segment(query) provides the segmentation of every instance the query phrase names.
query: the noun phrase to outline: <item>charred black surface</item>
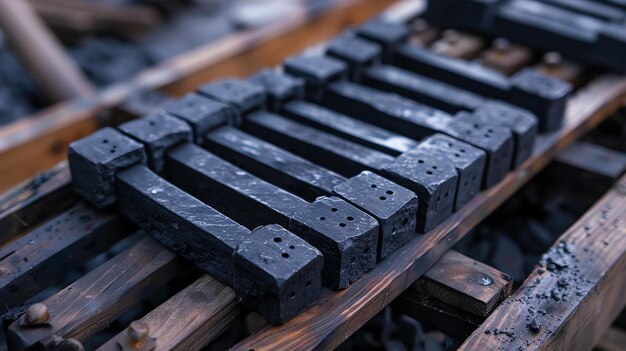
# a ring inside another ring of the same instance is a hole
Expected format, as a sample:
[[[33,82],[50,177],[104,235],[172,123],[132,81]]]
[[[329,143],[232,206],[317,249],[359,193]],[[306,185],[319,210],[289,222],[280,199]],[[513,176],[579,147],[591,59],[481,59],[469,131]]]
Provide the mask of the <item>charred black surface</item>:
[[[282,324],[304,311],[316,301],[321,291],[321,277],[323,265],[323,259],[321,253],[306,242],[287,230],[277,225],[267,225],[256,230],[238,245],[234,258],[234,289],[236,294],[243,297],[241,303],[259,313],[271,324]]]
[[[232,218],[250,228],[271,223],[277,223],[287,227],[292,215],[300,208],[307,205],[306,201],[235,166],[197,146],[189,143],[173,148],[167,155],[165,176],[175,184]]]
[[[381,128],[347,116],[321,106],[303,101],[294,101],[285,105],[282,111],[283,114],[299,122],[316,128],[362,145],[396,156],[413,148],[418,144],[413,140]]]
[[[322,280],[325,286],[335,290],[346,288],[375,266],[378,234],[378,224],[376,220],[343,200],[335,197],[321,197],[313,203],[306,206],[296,213],[291,220],[289,229],[322,252],[324,256],[324,264]]]
[[[174,186],[142,165],[137,165],[117,174],[116,189],[118,196],[118,211],[147,231],[163,244],[200,267],[225,284],[232,286],[232,275],[233,271],[232,258],[237,245],[245,238],[250,235],[250,231],[199,200]]]
[[[378,221],[379,226],[378,249],[378,260],[383,260],[397,249],[411,240],[415,235],[418,200],[414,192],[369,171],[365,171],[334,188],[334,193],[338,196],[372,216]]]
[[[310,201],[320,196],[331,194],[334,186],[343,182],[345,178],[335,173],[265,141],[257,138],[239,130],[229,127],[225,127],[206,135],[207,146],[210,150],[258,176],[283,188],[288,191],[299,195]]]
[[[190,93],[182,98],[168,104],[164,105],[164,111],[182,119],[189,124],[192,129],[195,143],[202,143],[204,135],[209,131],[227,125],[232,125],[236,122],[235,118],[236,114],[233,108],[221,102],[194,93]]]
[[[384,172],[393,180],[413,191],[417,194],[419,201],[417,217],[417,231],[426,233],[451,215],[453,211],[458,178],[455,168],[449,164],[447,158],[439,157],[428,152],[423,152],[416,150],[398,157],[395,162],[385,167]]]
[[[494,99],[503,100],[527,109],[538,117],[540,122],[540,130],[547,131],[557,128],[561,123],[563,116],[565,101],[571,90],[571,86],[567,83],[545,75],[533,69],[526,69],[510,78],[494,70],[482,66],[478,63],[471,62],[436,54],[420,46],[411,44],[405,44],[400,47],[394,57],[394,63],[404,68]]]
[[[302,99],[305,95],[305,83],[303,79],[290,76],[290,75],[274,70],[265,69],[248,79],[251,83],[259,85],[264,89],[267,96],[267,105],[269,110],[272,111],[277,112],[285,102],[294,99]]]
[[[284,61],[284,71],[294,76],[303,78],[306,83],[306,95],[309,100],[318,101],[322,99],[326,85],[334,81],[347,78],[347,65],[341,61],[331,57],[316,55],[302,55],[289,58]]]
[[[430,154],[434,157],[446,162],[455,167],[458,175],[458,181],[454,203],[454,210],[456,211],[460,209],[476,195],[480,191],[486,163],[486,152],[469,144],[448,136],[441,134],[436,134],[424,139],[415,150],[410,151],[409,154],[417,151],[418,154]]]
[[[237,118],[235,122],[238,125],[241,121],[243,115],[257,109],[262,109],[265,107],[266,97],[264,89],[257,85],[244,80],[234,79],[223,79],[203,85],[198,89],[198,93],[209,97],[235,108]]]
[[[378,170],[395,159],[391,156],[368,148],[293,121],[277,115],[265,112],[258,112],[251,115],[246,119],[245,130],[270,141],[277,145],[301,155],[314,162],[334,170],[346,176],[353,176],[364,170]]]
[[[379,44],[383,50],[383,59],[386,63],[391,60],[393,53],[401,43],[407,40],[410,34],[409,28],[404,24],[387,22],[376,19],[365,24],[357,29],[356,33],[359,36]]]
[[[454,118],[445,113],[399,96],[349,82],[339,82],[330,85],[324,102],[334,109],[406,136],[418,140],[438,132],[444,133],[471,144],[487,152],[488,156],[484,185],[488,187],[502,179],[506,174],[511,166],[513,154],[513,141],[511,133],[508,128],[490,124],[486,124],[470,118]]]
[[[177,144],[184,142],[190,142],[192,139],[192,134],[190,126],[180,119],[161,112],[157,113],[138,119],[127,122],[119,126],[119,130],[143,144],[148,158],[148,165],[159,174],[163,170],[164,162],[163,156],[167,150]]]
[[[327,55],[343,61],[348,65],[350,80],[360,81],[362,75],[366,68],[380,62],[382,54],[381,46],[373,42],[361,39],[357,37],[342,36],[331,41],[328,45],[326,52]]]
[[[136,164],[146,162],[146,155],[142,145],[112,128],[107,127],[99,130],[88,136],[69,145],[68,154],[69,165],[75,190],[92,204],[100,209],[113,205],[117,199],[115,191],[115,175],[118,171]]]

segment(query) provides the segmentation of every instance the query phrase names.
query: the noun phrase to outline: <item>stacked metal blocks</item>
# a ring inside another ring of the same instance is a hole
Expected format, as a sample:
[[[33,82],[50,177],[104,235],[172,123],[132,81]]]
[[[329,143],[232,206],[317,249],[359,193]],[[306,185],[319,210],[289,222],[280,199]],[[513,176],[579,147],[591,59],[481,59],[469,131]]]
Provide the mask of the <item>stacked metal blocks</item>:
[[[272,324],[284,323],[314,304],[323,286],[332,289],[344,289],[417,236],[427,233],[468,203],[479,191],[495,184],[530,156],[541,118],[513,104],[524,105],[524,101],[499,102],[485,97],[472,87],[461,87],[453,80],[419,75],[412,65],[418,60],[404,54],[413,45],[406,42],[408,30],[404,24],[373,22],[349,32],[329,44],[326,54],[297,55],[286,60],[282,69],[265,70],[246,80],[226,79],[201,86],[197,91],[166,105],[158,112],[124,124],[115,129],[108,127],[70,145],[68,154],[75,190],[98,208],[113,207],[168,247],[233,288],[245,305],[262,314]],[[558,122],[561,101],[532,86],[526,89],[529,105],[541,98]],[[541,75],[561,91],[566,84]]]

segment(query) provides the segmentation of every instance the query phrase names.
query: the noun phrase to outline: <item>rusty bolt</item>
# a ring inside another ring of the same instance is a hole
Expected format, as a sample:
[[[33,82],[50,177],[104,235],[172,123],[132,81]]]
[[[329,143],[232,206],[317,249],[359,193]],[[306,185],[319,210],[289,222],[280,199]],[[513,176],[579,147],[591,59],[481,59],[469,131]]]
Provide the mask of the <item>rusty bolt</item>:
[[[85,351],[85,349],[83,345],[78,340],[74,339],[66,339],[62,341],[53,349],[56,351]]]
[[[30,306],[25,313],[24,318],[27,324],[32,325],[39,325],[45,323],[49,317],[49,313],[47,307],[41,303],[37,303]]]
[[[149,327],[146,323],[139,321],[134,321],[130,323],[130,324],[127,330],[129,338],[134,346],[138,348],[141,348],[146,340],[148,339],[149,335]]]

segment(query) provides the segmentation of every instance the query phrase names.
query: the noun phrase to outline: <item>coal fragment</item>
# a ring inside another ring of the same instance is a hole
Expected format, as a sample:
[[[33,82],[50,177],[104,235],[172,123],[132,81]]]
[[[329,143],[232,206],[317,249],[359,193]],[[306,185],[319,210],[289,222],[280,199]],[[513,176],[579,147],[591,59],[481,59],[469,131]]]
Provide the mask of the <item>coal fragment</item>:
[[[318,299],[321,289],[321,277],[323,265],[323,258],[319,251],[292,233],[278,225],[266,225],[254,231],[238,245],[234,257],[234,288],[236,295],[243,297],[239,300],[245,306],[251,308],[260,314],[271,324],[282,324],[309,308]]]
[[[342,36],[331,41],[328,45],[326,52],[328,56],[336,58],[345,62],[348,66],[350,79],[359,81],[366,68],[374,65],[380,62],[382,53],[381,47],[373,42],[361,39],[357,37]]]
[[[269,111],[277,112],[285,102],[294,99],[302,99],[305,95],[305,83],[303,79],[294,77],[284,73],[275,70],[265,69],[248,79],[251,83],[259,85],[264,89],[267,96],[267,103]]]
[[[289,229],[322,252],[324,257],[324,264],[322,281],[325,286],[336,290],[345,288],[357,280],[375,266],[378,234],[378,224],[375,219],[342,200],[335,197],[321,197],[313,203],[302,208],[292,217]]]
[[[367,170],[333,188],[335,194],[375,218],[378,222],[380,230],[378,240],[378,260],[382,260],[415,237],[416,217],[418,206],[417,196],[411,191]]]
[[[118,208],[121,213],[151,234],[164,245],[194,263],[220,281],[230,286],[233,285],[232,277],[233,269],[232,258],[238,244],[249,235],[250,231],[199,200],[184,192],[143,166],[139,165],[117,173],[116,190],[118,197]]]
[[[266,97],[264,89],[257,85],[244,80],[234,79],[224,79],[205,84],[198,89],[198,93],[224,103],[234,108],[236,112],[236,117],[235,124],[238,125],[240,124],[244,114],[248,113],[254,110],[265,108]]]
[[[193,93],[189,93],[182,98],[165,105],[163,109],[166,112],[183,120],[189,124],[193,132],[195,143],[202,143],[204,135],[209,131],[225,125],[232,125],[236,123],[236,111],[231,107],[221,102]]]
[[[342,182],[346,179],[335,173],[265,141],[257,138],[239,130],[229,127],[225,127],[206,135],[207,147],[212,151],[226,158],[235,164],[266,180],[278,185],[290,192],[298,194],[308,200],[312,201],[320,196],[331,194],[334,186]]]
[[[448,164],[432,157],[430,153],[416,150],[415,152],[403,154],[392,163],[384,167],[383,172],[391,179],[416,193],[419,200],[417,219],[417,231],[426,233],[451,215],[454,207],[454,201],[458,180],[456,169]]]
[[[165,113],[155,113],[144,117],[127,122],[119,126],[119,130],[143,144],[148,157],[148,165],[159,174],[163,169],[164,162],[163,158],[166,151],[175,145],[185,142],[190,142],[192,139],[191,129],[188,124],[181,120]]]
[[[84,138],[69,144],[68,158],[74,189],[92,204],[100,209],[113,205],[117,199],[115,191],[115,173],[136,164],[146,162],[146,156],[143,146],[139,143],[110,127],[105,127]]]
[[[334,81],[347,78],[347,65],[341,61],[330,57],[317,55],[300,55],[288,58],[284,62],[284,68],[287,73],[304,79],[306,83],[306,98],[317,102],[322,99],[326,85]]]

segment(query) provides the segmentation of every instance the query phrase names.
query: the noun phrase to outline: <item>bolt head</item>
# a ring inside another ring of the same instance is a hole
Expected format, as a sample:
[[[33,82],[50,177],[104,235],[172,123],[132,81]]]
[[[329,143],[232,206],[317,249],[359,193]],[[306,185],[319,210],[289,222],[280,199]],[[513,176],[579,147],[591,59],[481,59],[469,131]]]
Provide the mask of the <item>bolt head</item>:
[[[49,313],[47,307],[43,304],[37,303],[30,306],[25,313],[25,320],[28,324],[33,325],[43,324],[47,321],[49,317]]]
[[[149,327],[146,323],[139,321],[134,321],[129,324],[128,330],[128,335],[130,339],[133,343],[142,343],[148,338],[149,334]]]

